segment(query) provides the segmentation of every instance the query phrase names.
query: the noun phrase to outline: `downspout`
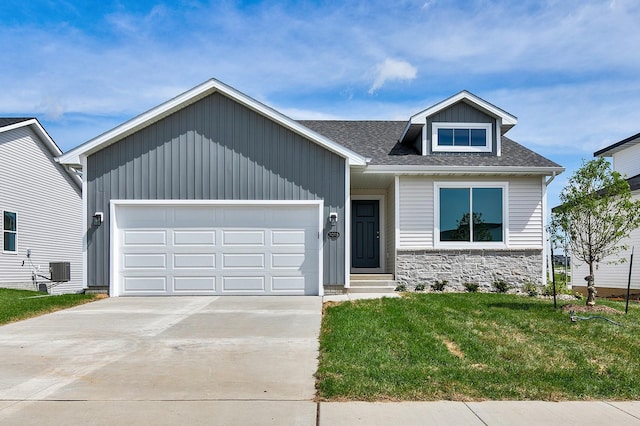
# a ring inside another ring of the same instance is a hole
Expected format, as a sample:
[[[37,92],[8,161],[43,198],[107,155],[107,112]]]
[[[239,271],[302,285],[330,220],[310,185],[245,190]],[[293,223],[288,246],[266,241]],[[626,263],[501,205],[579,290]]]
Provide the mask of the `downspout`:
[[[547,188],[550,183],[554,180],[557,175],[555,171],[553,171],[551,176],[547,179],[543,179],[545,185],[544,190],[543,205],[544,203],[543,210],[544,217],[543,220],[543,253],[545,261],[543,262],[542,279],[542,284],[546,286],[547,280],[547,265],[552,265],[553,259],[548,249],[548,245],[550,242],[547,224]]]

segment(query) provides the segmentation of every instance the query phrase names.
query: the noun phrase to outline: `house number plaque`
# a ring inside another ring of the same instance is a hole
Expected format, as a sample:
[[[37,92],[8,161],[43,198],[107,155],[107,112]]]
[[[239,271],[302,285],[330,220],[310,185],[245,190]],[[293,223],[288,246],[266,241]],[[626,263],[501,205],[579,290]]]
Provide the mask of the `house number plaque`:
[[[328,235],[329,239],[334,240],[336,240],[340,235],[341,234],[337,231],[329,231],[327,235]]]

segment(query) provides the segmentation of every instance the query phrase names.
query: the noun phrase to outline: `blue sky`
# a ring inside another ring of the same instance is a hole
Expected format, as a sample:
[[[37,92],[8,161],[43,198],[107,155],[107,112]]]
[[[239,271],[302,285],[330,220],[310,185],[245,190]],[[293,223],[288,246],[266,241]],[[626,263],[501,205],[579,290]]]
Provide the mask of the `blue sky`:
[[[569,169],[550,186],[550,203],[554,203],[569,174],[596,150],[640,131],[640,2],[636,0],[507,0],[289,1],[108,1],[4,0],[0,13],[0,116],[37,116],[64,152],[208,79],[214,77],[296,119],[407,119],[413,114],[465,88],[518,117],[520,123],[506,135]]]

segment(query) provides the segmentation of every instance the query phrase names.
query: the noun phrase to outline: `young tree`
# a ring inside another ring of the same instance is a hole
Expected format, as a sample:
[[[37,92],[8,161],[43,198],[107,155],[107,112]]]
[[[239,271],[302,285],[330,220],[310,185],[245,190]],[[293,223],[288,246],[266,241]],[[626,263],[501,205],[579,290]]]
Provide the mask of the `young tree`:
[[[594,306],[596,292],[594,274],[594,266],[608,258],[628,248],[620,241],[629,235],[632,230],[640,226],[640,200],[632,201],[629,183],[617,172],[612,170],[608,161],[603,158],[597,158],[582,164],[581,168],[576,171],[560,194],[561,205],[554,212],[551,227],[559,227],[569,238],[572,256],[589,265],[589,276],[585,278],[588,282],[588,292],[587,305]],[[608,262],[618,262],[625,261],[612,259]]]

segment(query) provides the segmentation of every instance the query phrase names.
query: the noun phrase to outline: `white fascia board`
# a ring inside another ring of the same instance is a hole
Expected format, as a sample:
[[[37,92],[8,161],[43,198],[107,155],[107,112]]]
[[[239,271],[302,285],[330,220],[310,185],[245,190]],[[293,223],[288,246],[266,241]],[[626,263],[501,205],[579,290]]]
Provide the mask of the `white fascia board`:
[[[218,92],[255,111],[273,120],[279,124],[309,139],[331,151],[345,158],[349,158],[352,164],[366,164],[366,159],[360,155],[333,141],[311,130],[290,118],[215,79],[211,79],[148,111],[81,145],[58,158],[60,163],[78,166],[80,162],[79,158],[81,154],[88,156],[104,147],[121,139],[213,93]]]
[[[37,135],[47,148],[57,162],[57,157],[61,155],[62,151],[44,128],[36,118],[31,118],[8,126],[0,127],[0,133],[1,133],[24,127],[31,127],[32,131]],[[71,170],[67,167],[63,167],[65,171],[78,186],[81,187],[82,183],[81,179]]]
[[[54,156],[58,156],[62,154],[61,150],[42,126],[37,119],[33,118],[31,119],[25,120],[8,126],[0,127],[0,133],[24,127],[30,126],[34,132],[38,135],[45,144],[49,150]]]
[[[511,127],[517,124],[517,117],[516,117],[488,102],[465,90],[464,90],[450,97],[441,102],[430,107],[423,111],[418,113],[411,117],[410,122],[412,124],[423,124],[427,117],[432,115],[460,101],[465,101],[496,117],[502,118],[502,125],[505,126]]]
[[[449,174],[466,175],[475,175],[479,174],[496,175],[540,175],[549,176],[562,173],[565,169],[562,167],[521,167],[513,166],[509,167],[501,166],[479,166],[475,167],[463,166],[431,166],[409,165],[405,166],[389,165],[369,165],[362,172],[366,174],[383,174],[406,175],[445,175]]]

